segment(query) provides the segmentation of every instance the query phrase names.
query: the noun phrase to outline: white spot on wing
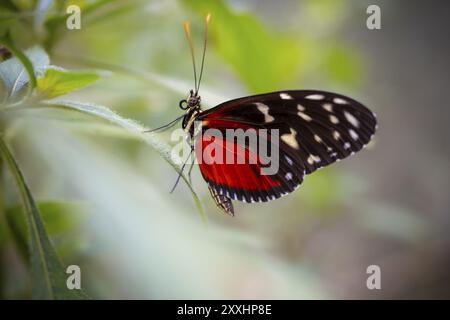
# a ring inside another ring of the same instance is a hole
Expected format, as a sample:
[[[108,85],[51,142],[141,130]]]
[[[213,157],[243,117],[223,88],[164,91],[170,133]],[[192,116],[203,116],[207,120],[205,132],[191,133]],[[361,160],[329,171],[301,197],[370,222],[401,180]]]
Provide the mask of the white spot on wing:
[[[350,130],[348,131],[353,140],[357,140],[359,139],[359,135],[352,129],[348,129]]]
[[[258,102],[254,104],[256,105],[258,110],[264,115],[264,119],[265,123],[268,123],[274,121],[274,117],[270,115],[269,114],[269,108],[267,105]]]
[[[286,93],[280,93],[280,98],[286,100],[292,100],[293,98],[292,96]]]
[[[334,124],[338,124],[339,122],[338,118],[337,117],[333,115],[329,115],[329,117],[330,121]]]
[[[293,174],[289,172],[285,175],[286,180],[292,180],[293,176]]]
[[[333,137],[335,140],[339,140],[340,136],[340,133],[339,132],[335,130],[334,132],[333,130]]]
[[[307,96],[305,96],[306,99],[313,100],[323,100],[324,98],[325,97],[321,94],[311,94]]]
[[[308,115],[300,111],[299,110],[298,115],[306,121],[312,121],[312,118]]]
[[[321,137],[316,134],[314,134],[314,138],[316,142],[321,143],[322,141],[322,139],[320,138]]]
[[[314,162],[318,163],[320,162],[320,158],[319,156],[311,155],[313,154],[309,155],[308,159],[307,160],[308,163],[312,165]]]
[[[356,119],[353,115],[346,111],[344,111],[344,115],[348,122],[352,124],[354,127],[359,128],[360,123],[359,123],[358,119]]]
[[[286,155],[285,154],[285,158],[288,163],[288,164],[292,166],[293,164],[293,162],[291,158],[290,158]]]
[[[292,128],[290,128],[290,133],[281,135],[281,140],[283,140],[286,144],[295,149],[299,149],[299,147],[296,137],[297,132]]]
[[[339,104],[346,104],[349,103],[345,100],[341,98],[337,97],[336,96],[333,100],[334,103]]]
[[[297,105],[298,110],[302,112],[306,110],[305,107],[300,104]]]
[[[324,103],[322,106],[325,110],[329,112],[333,112],[333,105],[330,103]]]
[[[350,149],[351,146],[349,142],[345,142],[347,143],[344,143],[344,148],[346,149]]]

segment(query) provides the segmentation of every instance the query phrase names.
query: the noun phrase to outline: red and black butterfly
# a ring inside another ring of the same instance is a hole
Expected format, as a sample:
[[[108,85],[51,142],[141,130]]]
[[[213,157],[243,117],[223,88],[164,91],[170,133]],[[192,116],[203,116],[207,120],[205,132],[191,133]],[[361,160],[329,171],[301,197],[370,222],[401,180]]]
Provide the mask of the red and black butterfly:
[[[194,62],[195,90],[191,90],[188,99],[180,101],[180,108],[187,111],[183,118],[183,128],[188,134],[199,163],[200,170],[209,187],[212,196],[218,206],[227,214],[234,215],[232,200],[248,202],[264,202],[274,200],[294,191],[302,182],[305,175],[353,154],[367,145],[376,131],[377,123],[374,113],[360,103],[346,96],[329,92],[314,90],[287,90],[245,97],[225,102],[204,112],[201,108],[201,99],[198,93],[202,70],[197,84]],[[231,141],[232,148],[227,148],[226,142],[217,137],[211,139],[206,132],[212,128],[224,133],[229,129],[257,130],[266,129],[269,135],[263,138],[267,144],[278,143],[278,153],[279,169],[274,175],[263,175],[260,160],[253,163],[207,163],[201,159],[204,150],[210,143],[221,143],[224,153],[229,153],[249,159],[254,151],[245,144],[239,144],[235,141]],[[188,23],[184,24],[194,61],[193,48]],[[272,129],[278,129],[279,137],[276,141],[272,140],[270,133]],[[202,124],[197,131],[194,127],[195,121]],[[205,26],[205,49],[208,19],[209,14]],[[201,69],[203,70],[204,48]]]

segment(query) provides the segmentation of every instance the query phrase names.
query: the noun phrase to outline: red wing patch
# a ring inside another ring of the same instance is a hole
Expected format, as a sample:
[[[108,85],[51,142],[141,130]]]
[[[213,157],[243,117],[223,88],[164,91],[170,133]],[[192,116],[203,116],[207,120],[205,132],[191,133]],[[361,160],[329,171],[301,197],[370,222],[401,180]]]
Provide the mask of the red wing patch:
[[[218,194],[224,195],[234,200],[249,202],[263,202],[275,199],[292,191],[302,180],[293,176],[289,177],[288,168],[281,166],[277,173],[273,175],[263,174],[265,166],[262,162],[261,156],[257,154],[257,150],[253,150],[247,146],[239,144],[235,141],[228,140],[224,137],[208,134],[207,130],[200,138],[196,139],[195,151],[201,172],[208,184],[216,190]],[[249,129],[241,124],[222,120],[212,120],[207,124],[216,129],[218,128]],[[290,181],[285,181],[288,177]]]

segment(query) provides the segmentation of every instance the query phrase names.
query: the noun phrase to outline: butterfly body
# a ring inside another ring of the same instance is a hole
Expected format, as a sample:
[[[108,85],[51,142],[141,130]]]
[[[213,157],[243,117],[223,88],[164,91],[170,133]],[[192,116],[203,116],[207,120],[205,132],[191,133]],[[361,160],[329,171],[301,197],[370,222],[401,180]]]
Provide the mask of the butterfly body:
[[[193,131],[194,127],[193,125],[196,118],[202,111],[200,101],[201,103],[201,97],[194,93],[191,89],[189,98],[186,100],[181,100],[179,104],[180,108],[187,111],[183,118],[182,127],[190,136],[192,139],[194,133]]]
[[[265,202],[277,199],[295,190],[303,181],[305,175],[312,173],[316,170],[347,157],[362,149],[372,138],[377,126],[376,117],[370,110],[356,100],[339,94],[316,90],[288,90],[250,96],[228,101],[205,111],[201,110],[201,98],[198,94],[203,71],[207,40],[208,26],[211,17],[209,13],[205,20],[205,33],[200,72],[198,79],[189,21],[184,22],[184,28],[191,52],[194,75],[194,88],[187,99],[179,102],[180,109],[187,110],[185,114],[161,128],[169,128],[180,119],[183,119],[182,127],[185,131],[191,147],[189,158],[194,151],[203,177],[207,183],[213,199],[220,209],[230,215],[234,215],[232,200],[247,202]],[[179,181],[180,173],[174,187]]]

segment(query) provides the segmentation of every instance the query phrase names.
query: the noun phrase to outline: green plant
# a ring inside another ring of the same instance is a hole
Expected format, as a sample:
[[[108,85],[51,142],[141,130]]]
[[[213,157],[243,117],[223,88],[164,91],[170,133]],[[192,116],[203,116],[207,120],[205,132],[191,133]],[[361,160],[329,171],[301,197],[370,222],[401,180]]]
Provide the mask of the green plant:
[[[15,233],[17,245],[26,241],[27,248],[22,247],[22,252],[26,250],[29,254],[22,254],[28,261],[31,273],[32,297],[38,299],[75,299],[89,297],[82,291],[71,291],[66,288],[65,268],[52,243],[37,203],[17,162],[6,138],[9,127],[8,117],[11,112],[24,112],[46,108],[62,110],[66,112],[79,112],[99,119],[100,123],[107,121],[126,130],[135,137],[144,141],[155,150],[180,174],[180,168],[172,158],[169,146],[151,134],[144,132],[149,129],[133,120],[122,117],[107,107],[92,103],[58,99],[54,100],[71,92],[87,86],[101,78],[100,73],[95,70],[69,70],[49,64],[50,59],[45,49],[39,46],[35,46],[27,50],[23,51],[14,43],[10,31],[6,30],[0,38],[0,43],[3,47],[3,52],[9,53],[13,56],[0,63],[0,78],[2,82],[2,103],[0,107],[0,153],[3,160],[0,164],[8,168],[13,177],[20,192],[22,203],[24,208],[27,228],[27,241],[20,240],[21,234]],[[48,49],[55,43],[56,31],[64,21],[65,14],[50,17],[47,21],[48,37],[42,41]],[[7,208],[2,208],[2,236],[14,234],[6,216]],[[204,211],[197,195],[183,173],[182,178],[188,186],[200,215],[204,218]],[[21,11],[12,1],[7,1],[1,6],[13,12]],[[100,7],[110,1],[98,1],[84,9],[88,12]],[[8,183],[3,178],[2,183]],[[1,186],[3,191],[7,186]]]

